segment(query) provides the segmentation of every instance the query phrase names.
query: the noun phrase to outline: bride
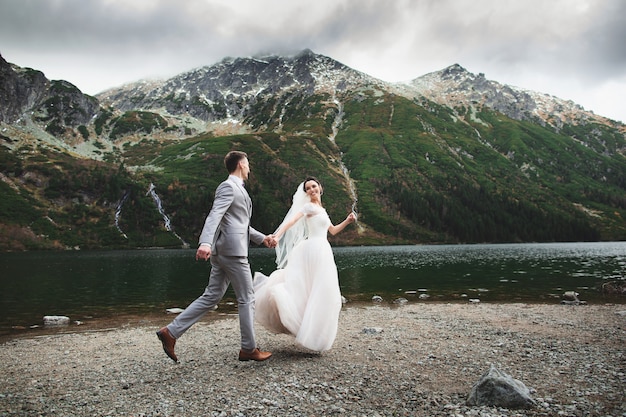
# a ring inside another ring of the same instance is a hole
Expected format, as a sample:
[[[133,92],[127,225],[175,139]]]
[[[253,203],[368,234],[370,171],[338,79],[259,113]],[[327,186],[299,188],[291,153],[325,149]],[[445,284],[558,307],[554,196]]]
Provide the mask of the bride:
[[[337,271],[332,250],[327,238],[327,231],[334,235],[356,220],[355,213],[350,213],[343,222],[333,225],[321,202],[322,186],[316,178],[308,177],[298,188],[293,197],[293,203],[284,220],[275,233],[278,244],[276,248],[278,269],[268,277],[257,271],[254,282],[256,303],[255,319],[273,333],[285,333],[294,335],[297,343],[304,347],[314,351],[323,352],[331,348],[337,334],[338,320],[342,304]]]

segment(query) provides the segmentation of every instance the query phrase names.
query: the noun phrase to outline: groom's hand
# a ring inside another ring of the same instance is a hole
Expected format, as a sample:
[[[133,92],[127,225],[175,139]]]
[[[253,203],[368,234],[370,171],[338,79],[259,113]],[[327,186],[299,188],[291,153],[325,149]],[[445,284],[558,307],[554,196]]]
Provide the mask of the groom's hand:
[[[206,261],[210,258],[211,254],[211,247],[207,245],[202,245],[197,249],[196,256],[196,260],[202,260]]]
[[[277,243],[276,239],[275,239],[274,235],[268,235],[264,238],[263,243],[264,245],[269,248],[273,248],[276,247]]]

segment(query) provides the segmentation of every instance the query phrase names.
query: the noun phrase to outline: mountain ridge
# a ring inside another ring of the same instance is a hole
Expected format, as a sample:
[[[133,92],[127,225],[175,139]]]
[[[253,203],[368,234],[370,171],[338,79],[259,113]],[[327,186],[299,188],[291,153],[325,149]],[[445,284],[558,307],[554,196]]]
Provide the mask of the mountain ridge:
[[[620,127],[626,131],[623,123],[595,113],[572,101],[536,91],[504,84],[485,78],[483,73],[473,74],[457,63],[440,70],[419,76],[409,81],[399,82],[387,82],[350,68],[330,58],[306,50],[287,59],[276,55],[244,58],[233,58],[225,59],[216,64],[204,66],[178,75],[163,81],[142,82],[134,83],[101,92],[95,96],[106,102],[112,102],[122,109],[130,109],[132,105],[120,105],[113,93],[125,95],[131,90],[141,86],[141,90],[158,90],[163,86],[193,75],[197,78],[205,78],[204,73],[224,67],[224,63],[236,67],[239,62],[259,62],[266,63],[280,59],[283,64],[290,62],[297,62],[300,57],[329,60],[342,71],[342,77],[348,80],[347,85],[336,84],[337,77],[318,67],[314,79],[316,85],[304,84],[305,89],[313,89],[317,92],[335,93],[348,86],[373,86],[409,98],[426,98],[439,104],[453,108],[472,102],[491,108],[517,120],[533,118],[559,128],[565,123],[578,123],[592,120]],[[350,75],[346,78],[346,69]],[[154,108],[149,105],[143,108]],[[285,85],[283,81],[277,85]],[[171,87],[167,93],[172,93]],[[466,94],[471,90],[472,94]],[[260,88],[257,93],[262,92]]]
[[[469,102],[474,102],[500,112],[516,120],[536,119],[559,128],[565,123],[575,123],[593,120],[605,123],[621,123],[587,110],[582,106],[570,100],[566,100],[552,95],[518,87],[504,84],[485,78],[484,73],[473,74],[458,64],[454,64],[446,68],[426,74],[405,83],[411,87],[415,88],[418,94],[438,103],[452,108],[465,105]]]
[[[245,101],[255,105],[257,97],[293,91],[306,95],[317,93],[328,93],[332,94],[353,86],[375,86],[383,82],[346,66],[330,58],[306,50],[291,57],[271,56],[248,58],[230,58],[209,66],[205,66],[191,70],[165,80],[142,83],[133,83],[114,89],[99,93],[96,97],[106,104],[122,110],[140,108],[146,110],[164,109],[169,115],[179,115],[186,113],[197,119],[208,122],[225,119],[243,119],[245,115]]]
[[[196,68],[165,80],[139,81],[89,97],[67,82],[46,80],[44,74],[0,61],[0,89],[8,104],[0,107],[0,186],[8,197],[0,205],[0,227],[14,237],[0,247],[73,247],[98,248],[152,246],[175,246],[196,240],[202,214],[211,204],[211,191],[223,176],[222,156],[230,149],[244,149],[250,154],[254,170],[248,187],[255,201],[254,225],[272,231],[301,178],[312,173],[324,181],[327,208],[332,218],[342,218],[347,210],[359,211],[359,226],[332,240],[336,244],[369,244],[610,240],[626,238],[626,141],[623,123],[595,115],[572,102],[491,81],[456,64],[403,83],[388,83],[350,68],[333,59],[307,50],[289,57],[226,58],[217,64]],[[154,209],[153,196],[157,194],[168,217]]]

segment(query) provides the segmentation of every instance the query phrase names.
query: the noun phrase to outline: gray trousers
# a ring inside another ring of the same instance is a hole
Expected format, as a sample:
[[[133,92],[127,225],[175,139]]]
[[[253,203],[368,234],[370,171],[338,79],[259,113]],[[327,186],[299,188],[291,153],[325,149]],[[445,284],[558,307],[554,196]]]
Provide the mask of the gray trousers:
[[[241,338],[241,348],[250,351],[257,347],[255,339],[254,324],[254,311],[255,301],[251,270],[247,257],[239,257],[212,255],[210,259],[212,265],[208,284],[203,294],[194,301],[167,326],[172,336],[177,339],[209,311],[213,310],[218,303],[223,297],[229,285],[232,284],[237,299]]]

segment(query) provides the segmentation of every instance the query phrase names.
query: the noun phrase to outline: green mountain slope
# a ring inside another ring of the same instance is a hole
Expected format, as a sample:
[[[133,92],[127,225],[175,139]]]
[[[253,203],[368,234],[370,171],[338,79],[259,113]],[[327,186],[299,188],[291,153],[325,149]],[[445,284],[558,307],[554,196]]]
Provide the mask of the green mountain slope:
[[[576,142],[571,138],[530,123],[511,120],[502,115],[486,111],[474,116],[474,121],[464,122],[453,116],[451,110],[431,104],[423,108],[402,98],[389,96],[384,99],[368,99],[346,106],[346,114],[352,114],[336,141],[344,149],[346,162],[353,167],[352,174],[359,184],[360,206],[370,223],[386,234],[399,235],[417,241],[424,239],[445,241],[482,242],[624,239],[624,164],[622,155],[606,156]]]
[[[454,108],[425,99],[396,94],[371,81],[359,84],[360,76],[353,75],[353,88],[269,88],[245,101],[224,94],[224,102],[239,112],[239,119],[199,121],[181,113],[175,117],[154,108],[132,110],[100,107],[88,122],[68,120],[58,125],[59,136],[35,119],[22,118],[14,122],[0,122],[0,250],[80,248],[84,249],[194,246],[212,202],[214,189],[227,176],[222,159],[229,150],[238,149],[249,153],[252,171],[247,187],[254,201],[253,227],[268,233],[276,229],[289,207],[294,189],[308,175],[318,176],[324,186],[324,203],[335,224],[354,208],[359,214],[359,222],[331,240],[333,244],[369,245],[447,243],[626,240],[626,142],[622,125],[587,116],[552,123],[536,117],[514,119],[472,101]],[[77,91],[72,90],[73,104],[85,101]],[[45,92],[48,102],[56,90],[49,88]],[[129,105],[123,90],[115,93]],[[167,105],[167,96],[154,102]],[[314,86],[314,77],[302,77]]]

